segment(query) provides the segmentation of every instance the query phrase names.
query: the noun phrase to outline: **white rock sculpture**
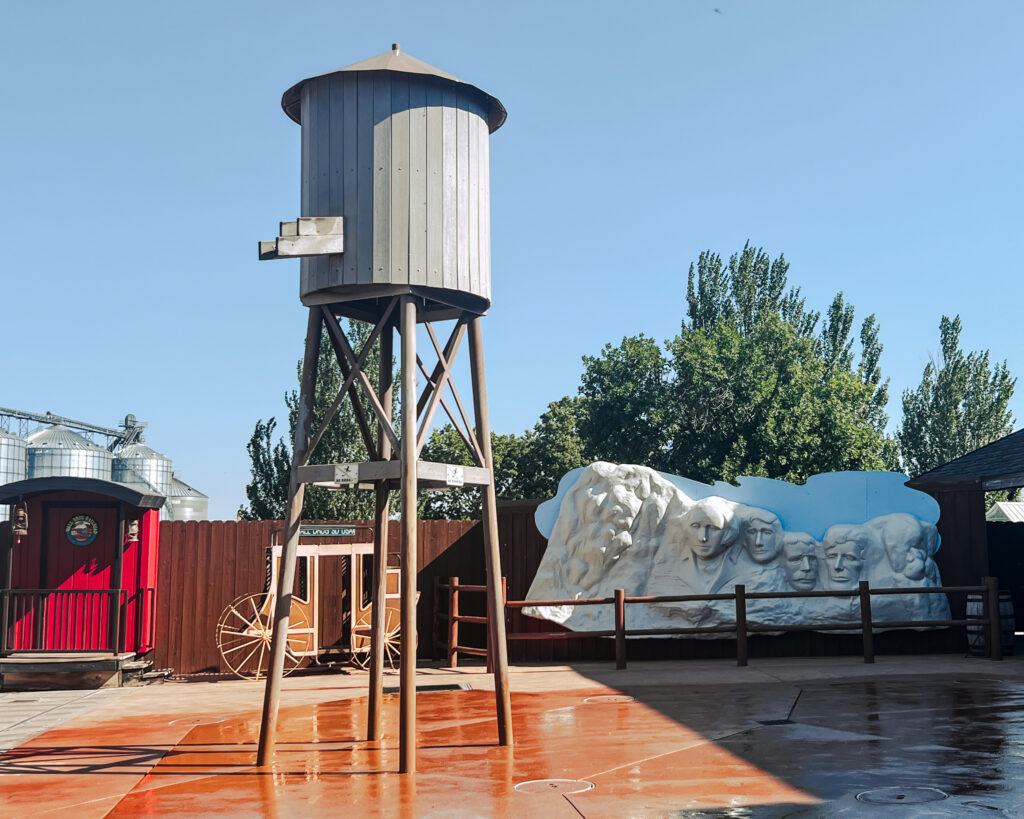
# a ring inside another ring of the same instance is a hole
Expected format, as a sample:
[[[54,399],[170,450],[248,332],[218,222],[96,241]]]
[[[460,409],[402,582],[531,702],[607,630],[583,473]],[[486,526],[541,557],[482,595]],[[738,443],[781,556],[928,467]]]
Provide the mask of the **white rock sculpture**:
[[[822,520],[821,507],[801,517],[794,488],[810,494],[809,501],[849,516],[849,497],[822,501],[821,487],[831,485],[848,494],[851,472],[816,477],[804,487],[756,478],[752,490],[721,484],[713,487],[667,476],[645,467],[597,462],[581,471],[569,487],[561,487],[557,516],[550,530],[548,545],[526,599],[535,601],[611,597],[619,587],[631,596],[673,596],[727,594],[742,583],[748,592],[833,590],[856,590],[863,579],[875,588],[916,588],[942,585],[934,558],[939,541],[935,524],[907,512],[890,512],[861,521],[836,521],[818,533],[784,528],[787,518],[804,524]],[[747,619],[753,625],[860,623],[859,598],[796,598],[748,600]],[[628,608],[628,628],[720,626],[736,622],[733,600],[632,603]],[[949,619],[948,601],[943,593],[873,596],[872,609],[874,621],[932,621]],[[574,630],[612,629],[612,606],[540,606],[525,608],[524,613],[563,624]],[[890,473],[866,473],[865,492],[878,494],[879,487],[896,486]],[[903,504],[930,511],[930,507],[909,495],[881,507]],[[758,490],[786,510],[753,505]],[[707,492],[720,489],[735,495],[732,500]],[[866,509],[879,503],[876,499],[850,508]],[[703,497],[692,497],[677,484],[682,484]]]

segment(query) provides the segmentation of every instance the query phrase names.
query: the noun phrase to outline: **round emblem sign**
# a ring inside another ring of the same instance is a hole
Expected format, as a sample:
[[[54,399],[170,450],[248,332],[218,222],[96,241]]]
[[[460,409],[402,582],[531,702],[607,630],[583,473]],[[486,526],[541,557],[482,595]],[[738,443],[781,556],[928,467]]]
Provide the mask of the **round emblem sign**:
[[[69,520],[65,528],[65,533],[68,540],[73,544],[79,546],[86,546],[92,543],[97,537],[99,532],[99,527],[95,519],[86,515],[76,515]]]

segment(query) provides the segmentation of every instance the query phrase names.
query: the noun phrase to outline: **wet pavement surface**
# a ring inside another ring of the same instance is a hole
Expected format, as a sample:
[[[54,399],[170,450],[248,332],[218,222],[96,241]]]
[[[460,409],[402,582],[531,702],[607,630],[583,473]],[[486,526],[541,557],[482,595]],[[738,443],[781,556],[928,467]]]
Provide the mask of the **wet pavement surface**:
[[[591,681],[586,687],[552,690],[514,690],[515,749],[497,747],[493,692],[484,690],[424,691],[418,696],[419,772],[414,776],[397,775],[397,696],[386,696],[385,740],[375,746],[359,740],[365,729],[365,699],[358,697],[325,701],[282,708],[277,756],[271,767],[254,768],[259,710],[186,715],[139,712],[126,720],[119,702],[58,726],[0,757],[0,816],[200,816],[631,817],[874,817],[1024,816],[1024,675],[900,676],[698,685],[635,674],[614,688]]]

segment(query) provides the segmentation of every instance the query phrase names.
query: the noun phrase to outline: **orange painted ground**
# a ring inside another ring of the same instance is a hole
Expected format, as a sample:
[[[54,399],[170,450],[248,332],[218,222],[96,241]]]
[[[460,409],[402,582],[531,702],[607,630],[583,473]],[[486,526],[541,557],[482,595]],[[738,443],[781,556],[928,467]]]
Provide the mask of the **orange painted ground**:
[[[416,776],[397,775],[397,695],[387,695],[385,740],[376,747],[359,740],[365,729],[365,698],[282,708],[278,750],[273,766],[259,771],[254,765],[259,712],[216,722],[217,717],[119,720],[114,712],[104,718],[51,731],[2,758],[3,816],[133,817],[138,816],[298,816],[581,817],[666,816],[678,810],[727,806],[814,803],[815,799],[705,739],[702,735],[640,702],[585,702],[588,697],[616,694],[614,689],[589,687],[581,690],[513,693],[515,748],[496,746],[493,691],[422,691],[418,698],[419,758]],[[534,785],[539,792],[517,792],[515,785],[539,779],[583,780],[595,786],[581,793],[561,793],[557,785]]]

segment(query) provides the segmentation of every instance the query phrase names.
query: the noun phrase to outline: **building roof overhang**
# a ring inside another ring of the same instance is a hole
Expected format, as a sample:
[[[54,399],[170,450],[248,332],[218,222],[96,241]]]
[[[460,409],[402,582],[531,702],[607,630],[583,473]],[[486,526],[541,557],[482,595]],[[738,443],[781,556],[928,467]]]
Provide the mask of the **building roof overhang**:
[[[164,505],[165,497],[157,492],[144,492],[134,487],[121,483],[99,479],[61,476],[21,480],[0,486],[0,503],[7,504],[16,503],[39,495],[57,492],[76,491],[104,495],[140,508],[159,509]]]

